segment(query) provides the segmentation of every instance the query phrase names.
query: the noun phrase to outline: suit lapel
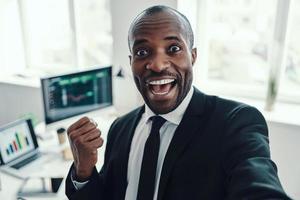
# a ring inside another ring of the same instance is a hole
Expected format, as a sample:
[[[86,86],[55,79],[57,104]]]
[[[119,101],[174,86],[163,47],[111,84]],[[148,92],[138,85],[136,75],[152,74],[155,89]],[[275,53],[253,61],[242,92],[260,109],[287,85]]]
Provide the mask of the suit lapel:
[[[117,161],[118,162],[117,167],[117,177],[120,177],[120,183],[121,189],[120,187],[121,197],[125,198],[126,189],[127,185],[127,175],[128,165],[129,155],[132,139],[137,125],[140,120],[141,117],[144,112],[144,105],[136,110],[136,112],[134,112],[133,116],[129,118],[129,122],[127,127],[122,134],[121,138],[122,142],[121,142],[119,158]]]
[[[160,182],[158,194],[158,200],[162,200],[163,198],[167,183],[177,158],[181,155],[188,144],[196,133],[199,134],[203,131],[200,130],[205,126],[205,121],[204,117],[207,115],[203,115],[206,109],[206,98],[204,94],[199,91],[195,88],[194,94],[184,115],[182,120],[176,130],[173,137],[164,160],[163,166],[160,178]]]

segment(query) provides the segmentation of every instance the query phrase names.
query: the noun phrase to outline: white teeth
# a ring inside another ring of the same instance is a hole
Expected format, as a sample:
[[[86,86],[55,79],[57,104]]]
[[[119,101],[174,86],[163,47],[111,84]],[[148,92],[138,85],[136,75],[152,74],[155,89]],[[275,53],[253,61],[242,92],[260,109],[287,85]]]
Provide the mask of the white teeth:
[[[160,79],[162,80],[158,80],[150,81],[149,84],[154,85],[161,85],[170,83],[175,81],[175,79]]]
[[[160,92],[151,91],[154,93],[152,94],[159,95],[164,95],[168,93],[168,91],[159,93]]]

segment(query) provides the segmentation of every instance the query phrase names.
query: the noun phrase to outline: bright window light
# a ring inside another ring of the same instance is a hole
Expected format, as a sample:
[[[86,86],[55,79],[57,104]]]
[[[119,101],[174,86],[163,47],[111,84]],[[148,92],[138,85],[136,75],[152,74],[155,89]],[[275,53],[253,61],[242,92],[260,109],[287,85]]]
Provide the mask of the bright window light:
[[[20,1],[22,17],[22,22],[24,27],[26,51],[28,61],[27,62],[28,67],[37,69],[42,68],[56,69],[59,68],[71,68],[75,66],[72,42],[72,31],[70,26],[68,0],[23,0]]]
[[[89,0],[90,1],[82,0],[77,0],[79,1],[74,1],[75,5],[75,15],[77,31],[77,35],[79,55],[79,65],[83,67],[93,66],[98,65],[107,65],[111,64],[112,50],[111,19],[109,9],[109,1]]]
[[[297,98],[299,102],[300,92],[300,36],[299,38],[300,32],[300,15],[299,11],[300,7],[300,1],[293,1],[291,5],[290,20],[288,33],[287,44],[285,64],[285,67],[282,79],[281,81],[282,81],[280,89],[280,96],[287,96],[292,97],[294,98],[297,94],[298,98]]]
[[[264,85],[267,81],[269,68],[268,67],[268,56],[270,40],[273,28],[275,11],[276,6],[273,2],[273,0],[266,0],[262,1],[256,0],[244,0],[240,1],[230,0],[211,0],[211,12],[209,17],[209,21],[207,29],[208,33],[208,79],[216,79],[239,84]]]
[[[251,98],[265,100],[265,110],[272,110],[275,101],[279,101],[292,103],[300,103],[300,16],[299,12],[300,6],[300,1],[284,0],[266,0],[262,1],[258,0],[193,0],[178,0],[179,9],[189,17],[190,17],[192,22],[196,20],[195,38],[197,42],[196,46],[198,49],[198,59],[194,68],[194,84],[199,87],[205,92],[220,95]],[[193,11],[195,7],[197,8],[195,12]]]
[[[1,74],[12,73],[16,73],[24,70],[25,66],[24,50],[22,38],[20,22],[20,17],[18,11],[18,5],[16,0],[2,0],[0,3],[0,66]]]
[[[109,4],[109,0],[88,0],[90,1],[79,0],[0,0],[0,66],[1,72],[10,73],[41,74],[57,73],[77,69],[89,68],[99,66],[110,65],[112,56],[112,44],[111,21]]]

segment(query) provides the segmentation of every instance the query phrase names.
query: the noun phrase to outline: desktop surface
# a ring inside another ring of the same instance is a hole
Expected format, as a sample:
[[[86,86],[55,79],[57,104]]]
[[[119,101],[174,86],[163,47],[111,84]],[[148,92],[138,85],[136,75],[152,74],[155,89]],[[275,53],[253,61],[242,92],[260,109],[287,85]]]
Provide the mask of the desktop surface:
[[[45,134],[49,136],[46,139],[38,141],[42,152],[56,155],[56,158],[47,163],[35,172],[32,176],[49,177],[66,177],[70,167],[73,161],[67,161],[63,159],[61,152],[61,148],[59,145],[58,138],[55,131],[51,131],[38,134]],[[104,154],[106,143],[107,133],[111,124],[115,119],[117,117],[113,108],[109,108],[111,109],[99,110],[100,111],[85,114],[85,116],[91,117],[95,121],[97,122],[102,134],[104,141],[103,147],[98,150],[98,161],[96,166],[99,171],[103,163],[104,158]],[[17,193],[19,189],[22,184],[23,180],[14,177],[4,173],[0,171],[0,180],[1,186],[0,195],[0,199],[7,200],[17,200]],[[36,200],[38,199],[61,200],[68,199],[65,195],[65,179],[63,182],[56,196],[51,197],[47,196],[40,197],[27,197],[24,199],[28,200],[32,199]],[[77,120],[80,116],[74,117],[76,118],[71,118],[68,122],[64,122],[63,126],[69,125]],[[59,126],[59,124],[56,125]]]

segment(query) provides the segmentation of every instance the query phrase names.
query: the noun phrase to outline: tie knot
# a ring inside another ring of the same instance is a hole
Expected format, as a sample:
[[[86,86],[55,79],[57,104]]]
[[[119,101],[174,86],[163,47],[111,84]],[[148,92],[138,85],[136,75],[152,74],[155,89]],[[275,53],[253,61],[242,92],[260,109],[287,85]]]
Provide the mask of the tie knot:
[[[152,121],[152,131],[150,132],[155,131],[159,131],[159,130],[166,121],[163,117],[159,116],[154,116],[150,118]]]

